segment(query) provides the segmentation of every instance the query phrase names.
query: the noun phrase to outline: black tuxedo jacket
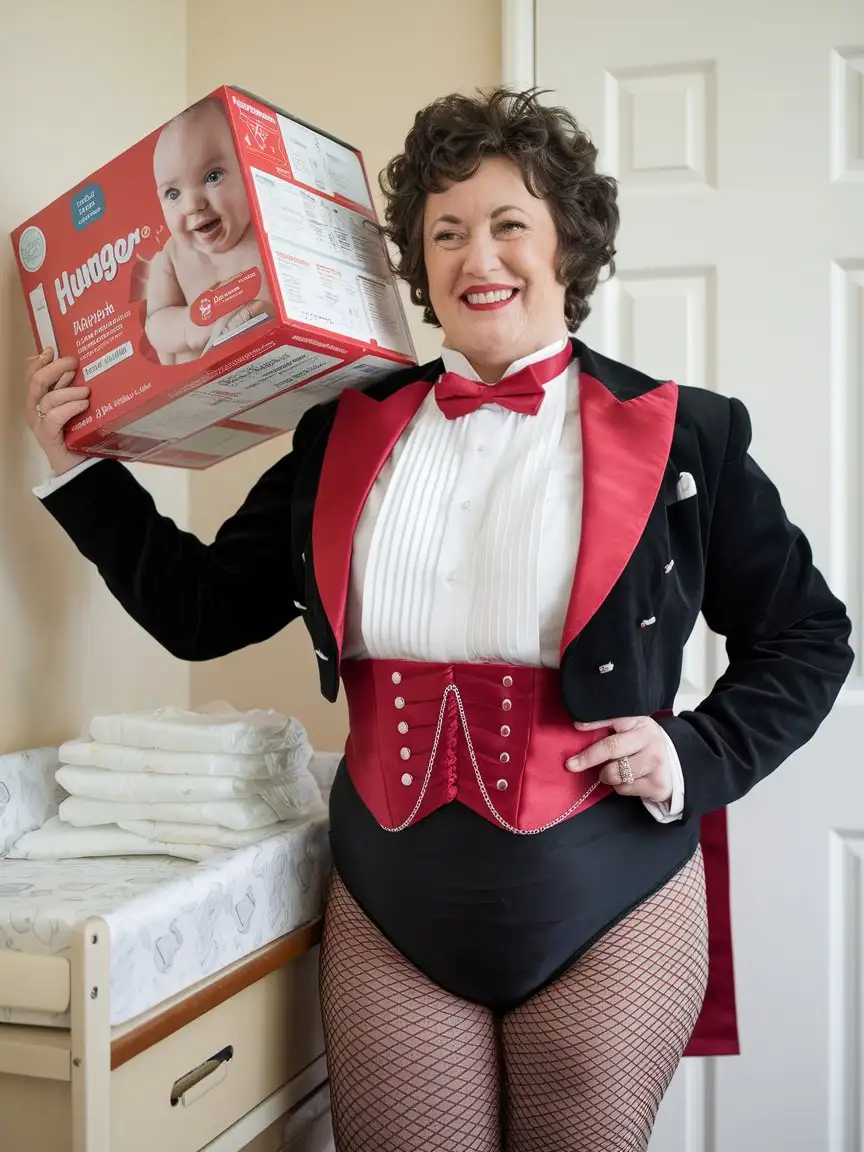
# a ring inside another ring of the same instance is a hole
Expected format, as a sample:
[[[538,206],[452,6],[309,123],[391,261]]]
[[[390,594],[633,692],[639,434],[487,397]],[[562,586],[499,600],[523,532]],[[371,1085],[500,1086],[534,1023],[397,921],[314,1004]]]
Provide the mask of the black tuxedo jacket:
[[[727,641],[728,669],[696,711],[659,719],[679,752],[685,780],[685,821],[737,800],[811,737],[829,711],[852,663],[849,619],[813,563],[808,541],[785,515],[777,490],[748,454],[751,427],[744,405],[709,392],[658,381],[599,355],[573,340],[580,363],[580,404],[584,452],[582,540],[562,642],[560,675],[564,703],[574,719],[587,720],[670,711],[679,684],[683,647],[700,613]],[[336,699],[353,530],[369,489],[393,445],[443,369],[437,362],[392,374],[370,387],[308,410],[294,434],[293,450],[265,473],[209,546],[160,515],[147,491],[117,462],[102,461],[49,495],[43,502],[132,617],[181,660],[208,660],[268,638],[302,614],[318,658],[322,693]]]

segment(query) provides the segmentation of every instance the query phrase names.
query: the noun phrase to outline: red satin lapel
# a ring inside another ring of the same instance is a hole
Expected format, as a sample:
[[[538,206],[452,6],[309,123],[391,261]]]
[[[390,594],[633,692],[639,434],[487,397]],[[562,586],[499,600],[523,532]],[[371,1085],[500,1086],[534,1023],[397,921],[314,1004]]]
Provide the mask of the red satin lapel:
[[[402,387],[381,403],[356,390],[347,390],[341,394],[325,452],[313,514],[312,538],[314,573],[321,602],[336,640],[337,650],[341,654],[353,537],[359,517],[375,479],[399,436],[416,413],[433,384],[422,380]]]
[[[580,376],[580,408],[583,449],[583,506],[580,550],[560,647],[562,654],[601,605],[626,566],[642,534],[658,494],[671,447],[678,393],[677,386],[671,381],[626,402],[619,401],[602,383],[584,372]]]

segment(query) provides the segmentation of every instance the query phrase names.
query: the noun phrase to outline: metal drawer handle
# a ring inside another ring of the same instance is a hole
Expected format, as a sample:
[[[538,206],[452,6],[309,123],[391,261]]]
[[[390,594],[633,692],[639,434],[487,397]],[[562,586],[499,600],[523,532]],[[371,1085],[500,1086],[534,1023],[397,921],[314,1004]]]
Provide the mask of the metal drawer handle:
[[[202,1095],[227,1075],[227,1064],[232,1060],[234,1052],[233,1046],[229,1045],[206,1060],[176,1080],[171,1089],[170,1102],[172,1107],[176,1107],[179,1103],[189,1104]],[[200,1092],[192,1093],[192,1090],[220,1069],[224,1070],[217,1080],[203,1088]]]

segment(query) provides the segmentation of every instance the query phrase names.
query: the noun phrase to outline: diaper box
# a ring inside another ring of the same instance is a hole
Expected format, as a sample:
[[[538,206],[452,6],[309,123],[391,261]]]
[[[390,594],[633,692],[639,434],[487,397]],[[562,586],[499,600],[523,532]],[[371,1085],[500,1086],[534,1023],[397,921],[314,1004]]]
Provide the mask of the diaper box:
[[[67,447],[84,454],[201,470],[295,427],[307,407],[415,362],[413,348],[377,222],[361,152],[239,88],[224,86],[190,107],[23,223],[11,235],[37,346],[80,358],[79,378],[91,384],[91,406],[67,426]]]

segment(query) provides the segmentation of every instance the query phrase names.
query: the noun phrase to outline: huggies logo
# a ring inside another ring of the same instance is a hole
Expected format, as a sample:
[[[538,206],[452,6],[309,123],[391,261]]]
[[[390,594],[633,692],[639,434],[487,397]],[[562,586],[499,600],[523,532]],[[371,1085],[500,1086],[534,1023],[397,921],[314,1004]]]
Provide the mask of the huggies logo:
[[[99,252],[95,253],[83,264],[71,273],[64,271],[61,276],[55,279],[55,289],[61,313],[65,315],[67,311],[91,286],[104,280],[109,282],[115,278],[121,265],[126,263],[131,259],[135,246],[141,242],[140,229],[136,229],[125,237],[118,238],[113,244],[107,242]]]

